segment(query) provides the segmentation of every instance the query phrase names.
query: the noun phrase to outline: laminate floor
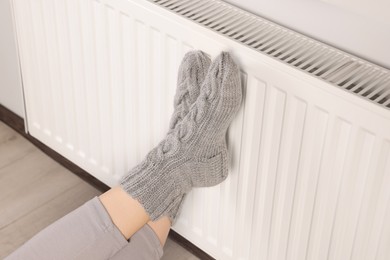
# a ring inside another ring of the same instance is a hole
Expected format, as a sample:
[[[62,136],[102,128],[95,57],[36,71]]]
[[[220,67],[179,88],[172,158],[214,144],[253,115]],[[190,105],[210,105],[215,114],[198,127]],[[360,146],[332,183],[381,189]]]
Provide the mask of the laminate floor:
[[[42,229],[78,207],[101,192],[72,173],[49,157],[16,132],[0,121],[0,259],[5,257]],[[170,239],[169,238],[164,248],[164,255],[162,259],[187,260],[193,260],[198,258]]]

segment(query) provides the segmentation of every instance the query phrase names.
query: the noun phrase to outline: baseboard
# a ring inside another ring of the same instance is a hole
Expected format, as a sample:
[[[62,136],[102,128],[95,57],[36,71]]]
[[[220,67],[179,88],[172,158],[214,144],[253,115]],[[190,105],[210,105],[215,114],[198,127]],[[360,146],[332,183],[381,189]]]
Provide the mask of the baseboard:
[[[0,121],[2,121],[20,134],[24,136],[26,136],[25,129],[24,121],[21,117],[5,107],[1,104],[0,105]]]
[[[61,155],[38,140],[29,134],[25,132],[25,127],[23,118],[22,118],[7,108],[0,104],[0,121],[2,121],[21,135],[28,140],[45,153],[53,159],[85,181],[93,186],[102,192],[107,191],[110,187],[105,184],[69,160]],[[180,235],[176,231],[171,230],[169,234],[169,238],[170,238],[189,251],[194,255],[203,260],[212,260],[214,259],[202,250],[194,245],[189,241]]]

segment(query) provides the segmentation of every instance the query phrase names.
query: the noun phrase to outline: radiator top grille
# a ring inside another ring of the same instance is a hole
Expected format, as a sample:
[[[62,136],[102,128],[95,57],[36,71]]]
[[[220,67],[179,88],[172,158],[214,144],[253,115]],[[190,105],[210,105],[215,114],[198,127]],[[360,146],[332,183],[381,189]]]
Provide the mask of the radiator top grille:
[[[390,71],[386,69],[322,43],[269,21],[221,1],[213,0],[151,0],[155,3],[182,16],[225,36],[269,56],[354,94],[371,101],[390,110]]]

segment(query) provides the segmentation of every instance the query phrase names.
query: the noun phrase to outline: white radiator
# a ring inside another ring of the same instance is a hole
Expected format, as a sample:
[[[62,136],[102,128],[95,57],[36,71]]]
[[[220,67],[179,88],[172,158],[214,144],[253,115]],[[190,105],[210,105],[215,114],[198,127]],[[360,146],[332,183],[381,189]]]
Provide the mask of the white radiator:
[[[231,52],[241,67],[245,98],[242,108],[229,130],[228,138],[231,155],[230,175],[224,183],[215,187],[193,190],[186,200],[182,214],[174,230],[217,259],[390,259],[390,75],[389,71],[315,41],[219,1],[209,0],[158,0],[154,2],[142,0],[13,0],[23,80],[28,130],[32,135],[74,162],[108,185],[114,185],[126,171],[136,165],[165,134],[172,111],[178,66],[184,54],[191,49],[200,49],[214,57],[222,50]]]

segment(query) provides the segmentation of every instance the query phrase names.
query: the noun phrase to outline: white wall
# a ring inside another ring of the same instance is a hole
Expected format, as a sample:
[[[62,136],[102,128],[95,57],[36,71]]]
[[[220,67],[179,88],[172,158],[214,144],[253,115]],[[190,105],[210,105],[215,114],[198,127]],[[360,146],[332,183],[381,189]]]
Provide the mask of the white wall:
[[[14,112],[23,117],[24,115],[24,108],[22,96],[22,86],[17,56],[15,40],[10,5],[10,0],[0,0],[0,103]]]
[[[280,24],[309,36],[376,63],[385,67],[390,68],[390,53],[389,49],[390,43],[390,0],[277,0],[227,0],[225,1]]]

